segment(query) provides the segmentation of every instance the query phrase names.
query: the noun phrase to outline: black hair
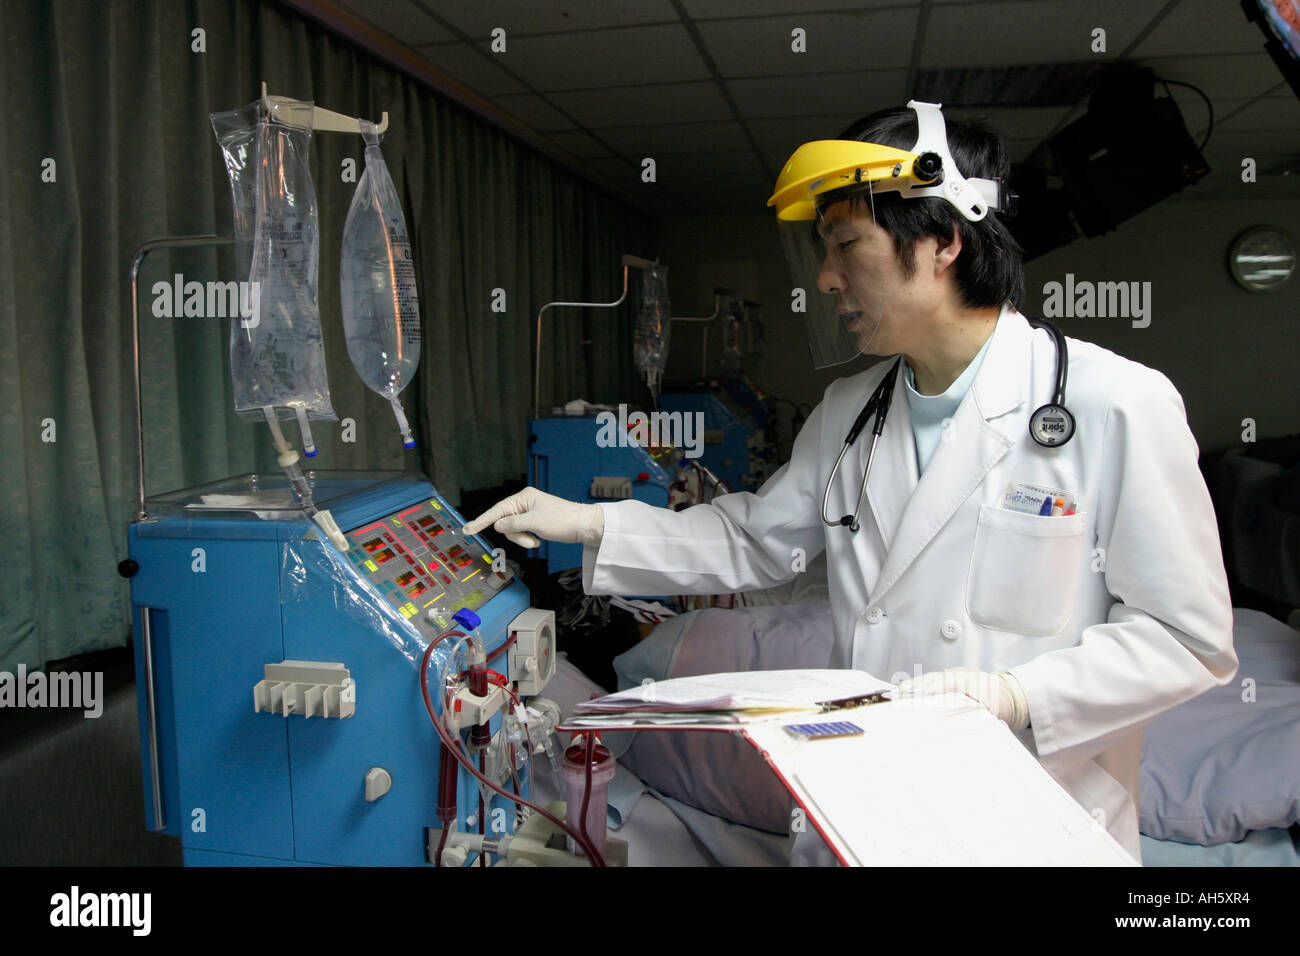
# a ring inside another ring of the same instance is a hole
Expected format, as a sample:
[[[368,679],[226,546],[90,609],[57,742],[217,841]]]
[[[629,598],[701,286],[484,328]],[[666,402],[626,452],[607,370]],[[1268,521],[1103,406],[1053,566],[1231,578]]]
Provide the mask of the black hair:
[[[1008,300],[1020,307],[1024,304],[1025,290],[1022,250],[996,212],[991,211],[979,222],[968,221],[948,201],[935,197],[905,199],[895,191],[872,196],[876,223],[891,234],[903,273],[910,278],[915,273],[915,241],[929,235],[948,241],[957,225],[963,247],[955,263],[955,282],[963,303],[970,308],[999,307]],[[1007,180],[1011,166],[1003,140],[985,122],[957,120],[944,116],[949,150],[963,177]],[[837,139],[870,142],[911,151],[918,137],[916,113],[910,108],[891,108],[868,115],[849,126]]]

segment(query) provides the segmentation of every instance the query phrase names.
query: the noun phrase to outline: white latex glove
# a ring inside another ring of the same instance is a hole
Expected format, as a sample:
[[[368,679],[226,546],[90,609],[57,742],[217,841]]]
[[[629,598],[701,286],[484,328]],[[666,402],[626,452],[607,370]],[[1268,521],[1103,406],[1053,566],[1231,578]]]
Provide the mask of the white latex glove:
[[[957,667],[923,674],[918,677],[905,680],[898,685],[899,694],[906,695],[953,693],[963,693],[978,701],[1015,733],[1029,726],[1028,705],[1022,689],[1015,677],[1007,672],[991,673],[963,667]]]
[[[522,491],[503,500],[464,526],[464,534],[475,534],[489,525],[515,543],[526,548],[537,548],[540,543],[539,538],[560,543],[580,543],[594,546],[600,543],[604,528],[603,512],[599,505],[577,503],[527,487]]]

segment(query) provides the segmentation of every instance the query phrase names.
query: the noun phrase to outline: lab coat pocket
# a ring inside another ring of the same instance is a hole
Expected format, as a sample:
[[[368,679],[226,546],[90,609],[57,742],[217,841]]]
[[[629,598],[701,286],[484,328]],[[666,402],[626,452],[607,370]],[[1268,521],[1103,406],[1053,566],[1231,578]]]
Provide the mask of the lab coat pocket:
[[[983,626],[1033,636],[1050,636],[1062,631],[1072,615],[1078,586],[1078,558],[1086,527],[1087,514],[1052,517],[1031,515],[982,505],[971,556],[966,595],[967,610],[972,620]]]

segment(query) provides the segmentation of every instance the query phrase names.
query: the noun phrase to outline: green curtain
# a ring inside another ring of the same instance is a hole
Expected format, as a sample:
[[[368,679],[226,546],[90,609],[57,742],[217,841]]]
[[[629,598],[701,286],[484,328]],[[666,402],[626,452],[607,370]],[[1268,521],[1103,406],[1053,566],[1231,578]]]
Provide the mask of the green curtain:
[[[620,253],[654,257],[652,223],[489,124],[290,10],[266,1],[6,0],[0,47],[0,159],[0,432],[6,481],[0,489],[0,526],[8,572],[0,576],[0,671],[124,644],[129,624],[127,588],[116,573],[135,508],[129,262],[140,243],[156,237],[231,232],[231,200],[208,114],[252,102],[263,79],[270,89],[354,116],[391,115],[383,149],[412,230],[424,336],[420,373],[403,395],[420,447],[404,454],[388,405],[361,384],[347,357],[339,313],[338,264],[342,227],[355,185],[341,181],[344,159],[363,163],[361,137],[320,133],[312,138],[312,167],[320,214],[320,307],[334,409],[356,423],[354,442],[342,442],[337,422],[315,426],[320,468],[420,468],[455,502],[463,489],[489,487],[523,474],[532,397],[533,325],[538,306],[554,299],[614,300],[620,291]],[[265,426],[242,421],[232,412],[226,320],[153,317],[154,288],[177,273],[196,281],[237,279],[231,250],[153,253],[140,274],[148,493],[159,493],[243,472],[277,470]],[[631,360],[630,308],[619,314],[551,311],[543,340],[543,400],[633,401],[638,395]],[[493,289],[505,291],[506,312],[491,311]],[[203,30],[204,53],[193,50],[196,28]]]

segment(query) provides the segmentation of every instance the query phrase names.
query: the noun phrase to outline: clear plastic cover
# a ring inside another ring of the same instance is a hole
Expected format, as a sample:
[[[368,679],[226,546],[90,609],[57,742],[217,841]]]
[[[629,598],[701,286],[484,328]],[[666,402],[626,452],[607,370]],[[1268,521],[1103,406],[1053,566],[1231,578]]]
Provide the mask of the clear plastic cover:
[[[356,371],[366,385],[391,403],[406,448],[415,444],[397,396],[413,377],[420,361],[421,333],[414,261],[402,208],[379,146],[379,139],[372,124],[362,121],[366,168],[356,188],[344,227],[340,268],[341,308],[348,352]]]
[[[317,300],[319,248],[316,199],[308,161],[311,135],[311,103],[299,102],[278,106],[274,123],[256,102],[239,110],[212,114],[212,125],[222,150],[232,190],[238,269],[248,268],[250,317],[232,317],[231,372],[236,412],[262,414],[262,409],[274,408],[278,418],[292,421],[300,408],[311,418],[333,419]]]
[[[795,312],[802,306],[813,367],[822,368],[844,363],[867,351],[872,345],[888,304],[884,290],[897,285],[878,281],[887,269],[898,266],[890,236],[874,222],[870,192],[828,204],[813,221],[777,221],[795,289],[802,290],[803,296],[794,300]]]
[[[638,302],[634,347],[634,359],[648,386],[653,390],[657,389],[666,365],[670,342],[670,304],[666,266],[656,266],[645,271]]]
[[[413,625],[363,577],[357,574],[346,557],[334,547],[318,537],[312,525],[303,521],[303,538],[284,542],[281,555],[281,595],[284,603],[318,603],[332,607],[376,635],[388,641],[414,664],[418,663],[427,646],[427,641]],[[431,663],[431,675],[441,672],[449,661],[452,649],[449,642],[434,651]]]

